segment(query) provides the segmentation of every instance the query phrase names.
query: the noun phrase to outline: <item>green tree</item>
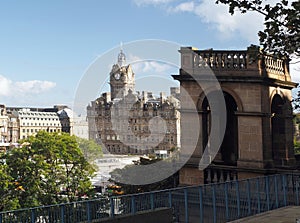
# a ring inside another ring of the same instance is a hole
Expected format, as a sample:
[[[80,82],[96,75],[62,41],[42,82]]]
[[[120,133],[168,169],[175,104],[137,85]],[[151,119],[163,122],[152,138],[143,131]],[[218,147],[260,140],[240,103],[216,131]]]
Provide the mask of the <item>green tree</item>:
[[[296,112],[299,112],[300,108],[300,87],[298,84],[298,87],[296,91],[297,91],[296,94],[296,95],[293,99],[292,101],[293,107]]]
[[[294,147],[295,145],[295,155],[300,155],[300,143],[299,142],[295,142]]]
[[[13,183],[13,179],[7,173],[7,166],[5,163],[1,163],[0,166],[0,211],[4,211],[9,210],[16,209],[20,207],[19,204],[18,199],[14,198],[12,192],[13,190],[17,190],[21,188],[18,187],[20,186]]]
[[[263,0],[216,0],[216,4],[221,3],[225,4],[229,6],[229,13],[234,14],[237,8],[241,13],[245,13],[249,11],[254,11],[264,16],[264,22],[265,28],[258,33],[260,41],[263,47],[266,52],[272,52],[281,56],[295,56],[298,58],[300,54],[299,53],[300,36],[299,32],[300,26],[300,1],[298,0],[291,2],[290,4],[288,0],[278,0],[277,4],[272,5]]]
[[[119,182],[124,182],[124,180],[128,181],[129,183],[130,179],[129,180],[128,176],[134,176],[134,174],[139,174],[136,171],[135,167],[139,165],[150,165],[157,162],[172,162],[172,159],[162,160],[154,156],[154,157],[145,158],[141,157],[140,156],[140,160],[136,162],[135,161],[133,165],[128,165],[121,169],[116,169],[110,173],[111,175],[110,181],[114,183],[115,185],[120,186],[121,186],[122,190],[125,194],[130,194],[134,193],[147,192],[156,190],[160,190],[172,188],[178,186],[179,177],[178,172],[177,172],[165,179],[158,182],[150,183],[152,184],[138,185],[130,185],[121,183]],[[161,174],[158,172],[156,172],[152,174]]]
[[[102,149],[100,145],[99,145],[93,140],[89,140],[77,137],[76,138],[76,139],[78,143],[79,147],[83,153],[83,154],[85,158],[88,162],[92,163],[97,159],[101,158],[103,155]]]
[[[10,151],[5,157],[8,168],[8,173],[13,179],[13,181],[21,187],[21,190],[13,190],[12,192],[15,198],[17,198],[22,208],[59,203],[67,201],[74,201],[79,199],[83,195],[89,195],[92,190],[92,186],[90,180],[94,172],[94,168],[88,163],[79,147],[75,137],[65,133],[50,133],[41,131],[36,134],[23,141],[21,148],[16,148]],[[60,194],[63,189],[64,195]]]

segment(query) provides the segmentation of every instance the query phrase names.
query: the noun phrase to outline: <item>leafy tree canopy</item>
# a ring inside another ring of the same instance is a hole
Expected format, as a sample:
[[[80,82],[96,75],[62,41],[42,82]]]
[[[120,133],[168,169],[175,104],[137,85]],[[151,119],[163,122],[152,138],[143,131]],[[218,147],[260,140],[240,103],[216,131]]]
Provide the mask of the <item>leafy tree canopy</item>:
[[[294,98],[292,102],[293,103],[293,107],[296,112],[299,112],[300,110],[300,89],[298,85],[297,91],[296,95],[297,94]]]
[[[281,0],[276,3],[272,5],[267,3],[269,1],[259,0],[216,0],[216,4],[221,3],[225,4],[229,6],[229,13],[234,14],[238,9],[241,13],[245,13],[249,11],[256,11],[264,16],[264,21],[265,28],[258,33],[260,42],[266,52],[272,52],[281,56],[294,56],[299,57],[299,53],[300,36],[299,32],[300,26],[300,1],[298,0],[291,2],[287,0]]]
[[[79,147],[81,150],[86,160],[90,163],[92,163],[97,159],[101,158],[103,155],[102,149],[100,145],[99,145],[93,140],[89,140],[77,137],[76,138],[76,139],[78,143]]]
[[[9,210],[16,209],[20,207],[18,199],[14,198],[11,191],[18,190],[18,185],[16,185],[13,183],[13,179],[7,173],[7,166],[2,164],[0,164],[0,211],[5,210]]]
[[[26,208],[36,206],[45,205],[78,200],[84,195],[89,195],[92,191],[92,186],[90,180],[94,172],[94,168],[88,163],[79,147],[75,137],[65,133],[49,133],[44,131],[40,131],[34,136],[32,136],[22,142],[22,147],[13,149],[5,155],[6,164],[2,164],[2,168],[7,168],[6,171],[7,176],[0,174],[3,179],[4,186],[0,188],[0,193],[6,193],[1,190],[8,190],[11,198],[18,200],[19,207]],[[10,189],[8,185],[12,183],[15,187]]]
[[[114,183],[115,185],[120,186],[121,186],[122,191],[126,194],[145,192],[157,190],[161,190],[171,188],[178,186],[179,177],[178,172],[177,172],[165,179],[161,181],[143,185],[130,185],[119,182],[124,182],[124,180],[130,182],[129,176],[131,177],[137,174],[136,177],[141,177],[141,176],[137,170],[136,172],[136,167],[140,165],[150,165],[157,162],[171,162],[171,158],[170,160],[162,160],[158,158],[154,157],[145,158],[141,157],[140,156],[140,160],[133,163],[135,164],[131,165],[128,165],[121,169],[116,169],[110,173],[111,177],[110,181]],[[164,171],[159,172],[155,171],[144,177],[151,178],[152,173],[157,175]]]

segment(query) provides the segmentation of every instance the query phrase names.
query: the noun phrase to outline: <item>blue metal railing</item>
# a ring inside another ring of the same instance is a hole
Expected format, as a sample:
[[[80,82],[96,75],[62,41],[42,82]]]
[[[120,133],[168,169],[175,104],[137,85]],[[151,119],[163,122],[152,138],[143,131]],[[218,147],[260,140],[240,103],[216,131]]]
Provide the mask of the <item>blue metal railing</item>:
[[[159,208],[173,208],[174,222],[188,222],[213,223],[229,221],[290,205],[299,205],[299,197],[300,175],[289,174],[283,175],[273,175],[244,180],[198,186],[184,187],[166,190],[137,194],[120,196],[56,205],[47,206],[4,212],[0,212],[0,223],[63,223],[86,222],[96,222],[96,219],[114,218],[118,216],[133,214],[143,211],[150,211]]]

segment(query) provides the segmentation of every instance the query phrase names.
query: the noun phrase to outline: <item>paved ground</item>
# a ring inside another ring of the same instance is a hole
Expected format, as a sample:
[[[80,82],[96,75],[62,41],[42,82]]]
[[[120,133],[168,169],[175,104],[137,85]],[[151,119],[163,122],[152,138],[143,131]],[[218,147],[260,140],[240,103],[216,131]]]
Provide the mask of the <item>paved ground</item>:
[[[234,221],[230,222],[233,223],[300,223],[300,206],[289,206],[266,212],[257,215],[244,218]]]
[[[91,180],[93,185],[96,186],[103,186],[103,188],[106,184],[110,184],[111,183],[107,180],[110,179],[110,172],[118,168],[123,169],[126,165],[133,164],[132,160],[139,160],[140,156],[118,155],[108,154],[104,154],[102,158],[98,159],[95,161],[97,166],[98,166],[98,171],[97,171],[95,176]]]

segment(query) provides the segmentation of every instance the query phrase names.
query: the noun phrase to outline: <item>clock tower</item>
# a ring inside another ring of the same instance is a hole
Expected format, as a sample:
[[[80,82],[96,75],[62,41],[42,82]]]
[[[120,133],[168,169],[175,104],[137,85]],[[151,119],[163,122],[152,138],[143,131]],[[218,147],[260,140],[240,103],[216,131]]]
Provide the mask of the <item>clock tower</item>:
[[[129,90],[130,90],[135,93],[135,80],[131,65],[126,65],[126,57],[121,48],[119,55],[118,53],[118,62],[112,66],[112,69],[110,73],[110,78],[111,98],[112,100],[116,98],[121,98],[126,95],[127,95]]]

